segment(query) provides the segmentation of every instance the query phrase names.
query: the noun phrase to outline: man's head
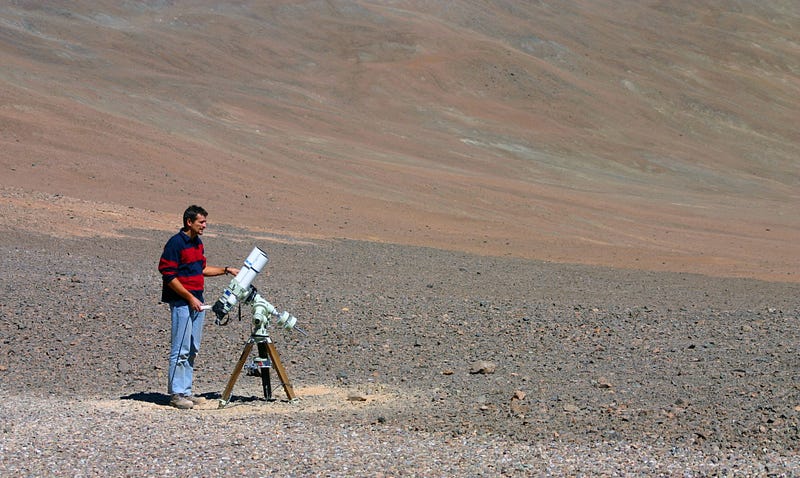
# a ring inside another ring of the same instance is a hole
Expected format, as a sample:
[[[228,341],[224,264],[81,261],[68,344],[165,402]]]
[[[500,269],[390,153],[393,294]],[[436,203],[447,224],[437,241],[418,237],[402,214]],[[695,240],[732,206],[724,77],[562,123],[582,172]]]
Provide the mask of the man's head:
[[[186,209],[183,215],[183,231],[187,233],[191,238],[202,234],[206,226],[207,211],[203,208],[193,204]]]

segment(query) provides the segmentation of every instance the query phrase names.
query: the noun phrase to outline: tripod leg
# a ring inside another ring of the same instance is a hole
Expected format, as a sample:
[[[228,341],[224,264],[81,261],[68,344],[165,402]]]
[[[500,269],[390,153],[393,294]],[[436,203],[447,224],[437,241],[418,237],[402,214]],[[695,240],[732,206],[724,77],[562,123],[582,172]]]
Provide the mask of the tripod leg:
[[[234,386],[238,377],[241,372],[254,344],[251,338],[246,344],[238,362],[237,363],[233,371],[220,400],[219,408],[223,408],[228,404]]]
[[[289,381],[288,376],[280,361],[277,351],[273,343],[270,340],[267,345],[270,358],[279,377],[289,400],[294,400],[296,397],[292,386]]]
[[[269,366],[259,367],[259,374],[261,378],[264,396],[267,401],[273,401],[272,394],[272,390]],[[266,361],[269,360],[268,355],[267,342],[258,342],[257,345],[258,355],[258,359]]]

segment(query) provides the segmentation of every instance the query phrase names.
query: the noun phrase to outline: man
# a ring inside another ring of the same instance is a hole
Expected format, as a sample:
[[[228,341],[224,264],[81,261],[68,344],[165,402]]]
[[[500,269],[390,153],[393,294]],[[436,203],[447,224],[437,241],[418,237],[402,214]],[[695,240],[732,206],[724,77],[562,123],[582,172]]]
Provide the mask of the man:
[[[207,225],[207,211],[200,206],[192,205],[184,211],[182,229],[168,240],[159,261],[158,268],[163,280],[161,301],[169,304],[171,313],[171,344],[169,360],[168,392],[171,396],[170,405],[179,409],[189,409],[205,400],[201,397],[193,395],[192,388],[194,361],[200,347],[205,313],[203,306],[204,277],[216,276],[240,273],[237,268],[208,266],[204,254],[204,249],[201,237]]]

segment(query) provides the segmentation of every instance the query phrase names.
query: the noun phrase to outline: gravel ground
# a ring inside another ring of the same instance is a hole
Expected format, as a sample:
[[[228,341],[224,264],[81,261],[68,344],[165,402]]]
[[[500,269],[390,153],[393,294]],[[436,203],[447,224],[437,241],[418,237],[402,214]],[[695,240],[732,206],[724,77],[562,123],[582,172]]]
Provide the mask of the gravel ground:
[[[189,412],[170,409],[165,391],[169,328],[167,307],[158,303],[160,284],[155,263],[170,232],[130,229],[125,237],[66,239],[9,230],[0,240],[3,274],[0,278],[0,398],[0,476],[166,476],[262,475],[307,476],[790,476],[800,474],[799,285],[681,274],[641,272],[475,256],[437,250],[337,240],[306,242],[218,227],[204,238],[210,264],[238,266],[255,244],[270,253],[269,269],[255,281],[261,295],[297,316],[308,336],[273,329],[273,338],[299,399],[290,403],[274,377],[276,401],[265,401],[257,377],[240,376],[230,406],[218,410],[216,403],[249,334],[248,315],[221,328],[208,319],[194,388],[210,402]],[[207,279],[207,303],[228,283],[223,278]]]

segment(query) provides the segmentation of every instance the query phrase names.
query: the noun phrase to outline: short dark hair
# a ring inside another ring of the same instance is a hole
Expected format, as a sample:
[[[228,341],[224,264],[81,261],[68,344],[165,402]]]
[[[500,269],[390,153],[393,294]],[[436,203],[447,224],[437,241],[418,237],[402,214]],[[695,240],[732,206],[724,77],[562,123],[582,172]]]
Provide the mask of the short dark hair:
[[[187,221],[195,221],[198,215],[209,216],[206,210],[200,206],[195,205],[191,205],[184,211],[183,216],[183,224],[182,228],[185,229],[187,228]]]

